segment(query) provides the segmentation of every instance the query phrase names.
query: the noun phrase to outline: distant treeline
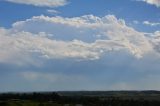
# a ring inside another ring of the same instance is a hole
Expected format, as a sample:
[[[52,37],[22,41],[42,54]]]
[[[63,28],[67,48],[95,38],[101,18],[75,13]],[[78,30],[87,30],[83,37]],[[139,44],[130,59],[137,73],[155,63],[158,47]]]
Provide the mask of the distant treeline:
[[[70,104],[66,106],[76,106],[76,104],[81,104],[81,106],[160,106],[160,92],[156,91],[144,91],[146,92],[135,91],[131,92],[127,91],[128,92],[123,91],[115,92],[114,91],[110,92],[100,92],[96,91],[92,92],[86,92],[83,91],[79,92],[53,92],[27,93],[4,93],[0,94],[0,106],[15,106],[17,105],[6,105],[11,103],[8,102],[16,103],[20,103],[16,106],[26,106],[21,104],[22,102],[24,105],[25,101],[27,104],[29,100],[38,104],[32,106],[39,106],[41,103],[41,106],[65,106],[65,104]],[[46,105],[49,104],[51,105]]]

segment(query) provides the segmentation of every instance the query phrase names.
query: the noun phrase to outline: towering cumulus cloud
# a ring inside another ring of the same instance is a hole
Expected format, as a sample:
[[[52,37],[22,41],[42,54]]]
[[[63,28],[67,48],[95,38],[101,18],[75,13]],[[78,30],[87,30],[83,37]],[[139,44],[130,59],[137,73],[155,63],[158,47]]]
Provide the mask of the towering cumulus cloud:
[[[67,0],[5,0],[7,1],[17,3],[31,5],[43,7],[43,6],[48,7],[55,7],[62,6],[66,4],[67,4]]]

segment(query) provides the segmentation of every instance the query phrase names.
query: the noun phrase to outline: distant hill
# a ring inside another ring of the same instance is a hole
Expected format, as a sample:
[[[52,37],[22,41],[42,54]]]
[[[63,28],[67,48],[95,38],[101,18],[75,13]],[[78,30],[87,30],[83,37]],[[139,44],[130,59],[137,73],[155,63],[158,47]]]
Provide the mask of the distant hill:
[[[65,96],[101,96],[99,97],[104,96],[160,96],[160,91],[61,91],[56,93],[60,94],[58,95]]]

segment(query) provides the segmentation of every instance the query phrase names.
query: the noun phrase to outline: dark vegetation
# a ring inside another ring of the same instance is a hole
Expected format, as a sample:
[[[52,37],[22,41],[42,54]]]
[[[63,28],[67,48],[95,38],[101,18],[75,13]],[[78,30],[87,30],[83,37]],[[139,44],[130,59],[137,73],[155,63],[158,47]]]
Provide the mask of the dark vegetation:
[[[1,93],[0,96],[0,106],[160,106],[160,92],[158,91],[81,91],[79,92],[50,92],[30,93]]]

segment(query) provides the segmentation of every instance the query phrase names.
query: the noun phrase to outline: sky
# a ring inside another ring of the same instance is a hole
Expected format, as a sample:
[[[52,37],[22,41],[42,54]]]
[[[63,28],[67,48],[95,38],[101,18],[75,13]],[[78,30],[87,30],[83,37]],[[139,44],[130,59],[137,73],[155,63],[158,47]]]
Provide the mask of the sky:
[[[0,0],[0,78],[0,92],[10,92],[14,91],[19,92],[42,91],[59,91],[102,90],[160,90],[160,30],[160,0]]]

